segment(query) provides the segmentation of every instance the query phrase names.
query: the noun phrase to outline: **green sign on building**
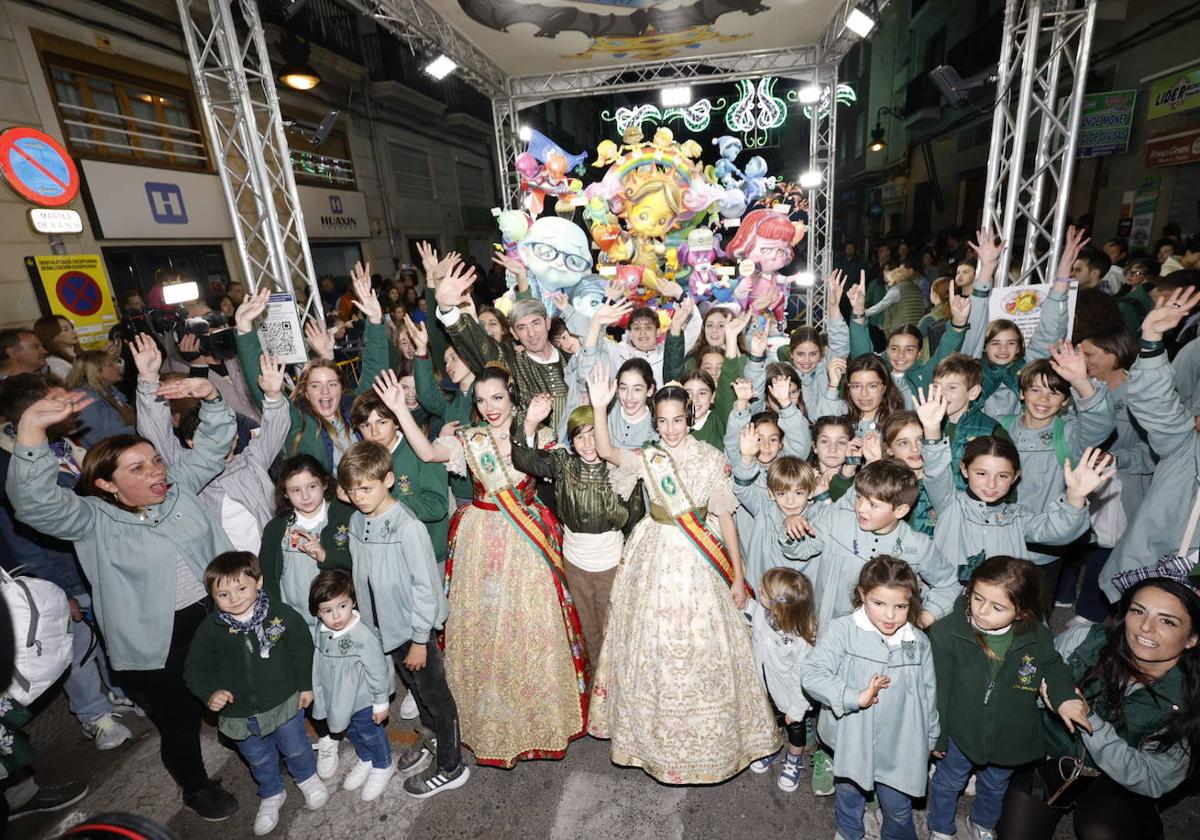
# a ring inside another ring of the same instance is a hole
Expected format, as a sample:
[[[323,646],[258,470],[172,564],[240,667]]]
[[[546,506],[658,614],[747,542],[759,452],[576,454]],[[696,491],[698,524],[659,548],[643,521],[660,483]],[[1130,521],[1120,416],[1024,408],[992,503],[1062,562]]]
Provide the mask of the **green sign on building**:
[[[1083,100],[1077,144],[1078,156],[1084,158],[1126,153],[1128,149],[1137,90],[1125,90],[1104,93],[1086,94]]]

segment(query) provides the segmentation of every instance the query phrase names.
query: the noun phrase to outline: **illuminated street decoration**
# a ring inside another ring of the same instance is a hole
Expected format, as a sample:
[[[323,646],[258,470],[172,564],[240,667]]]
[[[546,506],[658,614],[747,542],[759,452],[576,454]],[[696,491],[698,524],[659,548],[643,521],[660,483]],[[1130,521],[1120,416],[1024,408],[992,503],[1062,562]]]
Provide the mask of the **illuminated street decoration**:
[[[836,104],[849,107],[857,101],[857,94],[852,87],[844,83],[838,83],[834,97]],[[828,88],[822,90],[821,98],[818,104],[818,113],[820,118],[827,116],[830,108],[830,100]],[[812,119],[812,105],[805,105],[802,110],[806,118]],[[788,100],[797,101],[798,97],[794,91],[787,91]]]

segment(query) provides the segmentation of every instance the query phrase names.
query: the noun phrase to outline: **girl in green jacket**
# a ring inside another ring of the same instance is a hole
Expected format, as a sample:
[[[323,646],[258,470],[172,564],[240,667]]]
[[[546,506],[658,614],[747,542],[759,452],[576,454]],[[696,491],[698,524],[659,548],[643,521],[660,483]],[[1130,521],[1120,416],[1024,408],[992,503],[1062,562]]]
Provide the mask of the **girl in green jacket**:
[[[389,364],[387,327],[383,322],[382,307],[371,286],[369,264],[356,263],[351,276],[356,299],[354,304],[367,318],[363,337],[361,373],[353,394],[345,395],[340,369],[333,359],[333,335],[311,320],[305,327],[307,340],[319,357],[308,362],[300,373],[291,397],[291,428],[284,446],[284,455],[307,454],[313,456],[329,471],[335,470],[343,452],[356,440],[348,409],[355,395],[370,390],[373,381]],[[264,288],[245,299],[235,314],[237,349],[251,395],[260,406],[264,396],[256,386],[262,349],[257,331],[253,327],[254,320],[265,311],[269,302],[270,290]]]
[[[976,775],[976,797],[967,823],[970,837],[991,837],[1000,818],[1004,798],[1014,767],[1034,761],[1044,755],[1038,688],[1043,684],[1066,725],[1088,725],[1084,705],[1074,694],[1071,674],[1055,650],[1050,629],[1043,624],[1042,575],[1032,562],[1007,556],[994,556],[983,561],[974,571],[953,612],[928,630],[933,650],[941,731],[934,755],[940,758],[930,784],[928,822],[931,840],[948,840],[954,836],[956,804],[973,770]]]

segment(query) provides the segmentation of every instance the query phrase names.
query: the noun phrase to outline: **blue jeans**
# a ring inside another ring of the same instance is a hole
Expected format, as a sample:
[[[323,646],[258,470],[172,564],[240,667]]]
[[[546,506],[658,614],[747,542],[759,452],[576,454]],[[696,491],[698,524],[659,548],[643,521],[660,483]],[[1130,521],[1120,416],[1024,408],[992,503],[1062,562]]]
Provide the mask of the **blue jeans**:
[[[257,719],[251,716],[248,723],[253,734],[237,743],[238,749],[249,765],[251,773],[258,786],[258,797],[265,799],[283,792],[284,786],[279,767],[279,756],[282,756],[290,774],[297,783],[305,781],[316,773],[316,757],[305,728],[303,712],[298,711],[293,717],[273,732],[264,736],[260,734]]]
[[[912,813],[912,801],[909,796],[888,786],[876,782],[874,790],[883,814],[881,840],[917,840]],[[845,779],[835,780],[835,822],[838,833],[846,840],[863,840],[865,832],[863,820],[866,798],[864,792],[854,783]]]
[[[67,696],[69,711],[83,724],[89,724],[114,710],[106,692],[106,687],[113,684],[104,650],[90,625],[83,621],[72,623],[72,662],[63,687]],[[86,614],[91,608],[91,597],[85,593],[74,597]],[[123,692],[118,688],[113,688],[113,694],[123,697]]]
[[[391,764],[391,754],[389,742],[384,726],[375,724],[372,719],[372,708],[368,706],[355,713],[351,718],[346,730],[347,737],[354,747],[360,761],[371,761],[374,768],[385,769]]]
[[[971,812],[971,820],[982,829],[994,830],[999,822],[1005,796],[1014,769],[988,765],[976,768],[950,738],[945,757],[938,762],[930,786],[928,815],[928,824],[931,831],[953,835],[956,829],[955,817],[958,798],[965,788],[972,769],[976,770],[976,794]]]

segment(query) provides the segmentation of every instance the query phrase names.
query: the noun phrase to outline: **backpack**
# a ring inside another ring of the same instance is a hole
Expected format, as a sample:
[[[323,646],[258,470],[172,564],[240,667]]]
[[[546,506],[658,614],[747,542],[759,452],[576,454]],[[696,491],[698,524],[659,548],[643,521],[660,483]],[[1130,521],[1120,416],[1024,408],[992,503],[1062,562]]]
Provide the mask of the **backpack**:
[[[0,569],[0,591],[10,614],[16,646],[13,680],[6,693],[19,703],[28,706],[60,678],[72,662],[71,618],[66,593],[54,583],[33,577],[14,577],[6,570]]]

